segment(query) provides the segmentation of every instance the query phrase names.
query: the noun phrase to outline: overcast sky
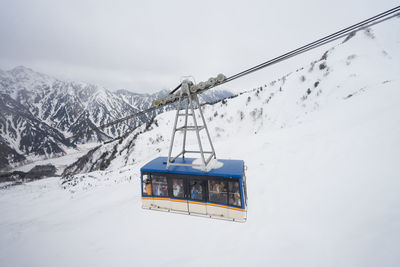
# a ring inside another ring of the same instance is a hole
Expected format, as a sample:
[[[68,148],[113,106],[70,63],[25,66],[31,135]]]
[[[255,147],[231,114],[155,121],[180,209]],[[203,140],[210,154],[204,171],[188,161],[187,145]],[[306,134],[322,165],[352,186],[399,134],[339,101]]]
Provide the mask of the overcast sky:
[[[350,25],[399,5],[398,1],[380,0],[347,0],[329,1],[313,0],[291,1],[284,0],[276,1],[187,1],[155,1],[115,0],[111,1],[97,0],[90,1],[60,0],[0,0],[0,69],[7,70],[19,65],[23,65],[59,78],[88,82],[104,86],[112,90],[123,88],[138,92],[151,92],[175,87],[183,75],[193,75],[197,81],[205,80],[221,72],[228,76],[255,65]],[[271,70],[265,69],[253,77],[249,76],[233,84],[233,87],[252,87],[257,76],[271,74]]]

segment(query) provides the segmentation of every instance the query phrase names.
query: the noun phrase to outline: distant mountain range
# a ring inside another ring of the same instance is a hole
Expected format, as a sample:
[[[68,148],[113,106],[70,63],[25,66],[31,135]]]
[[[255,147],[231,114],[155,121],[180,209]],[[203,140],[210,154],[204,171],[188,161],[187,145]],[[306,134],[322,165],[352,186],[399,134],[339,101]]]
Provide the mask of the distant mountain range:
[[[150,107],[154,99],[167,95],[169,91],[165,90],[152,94],[139,94],[124,90],[120,90],[113,92],[102,87],[86,83],[60,80],[25,67],[20,66],[8,71],[0,71],[0,169],[15,163],[40,156],[50,157],[56,154],[64,154],[66,148],[75,148],[76,144],[90,142],[102,142],[126,133],[152,118],[157,114],[173,108],[173,105],[120,123],[107,128],[86,133],[74,139],[67,139],[79,133],[85,132],[93,128],[127,116]],[[202,94],[203,102],[215,101],[234,94],[224,90],[213,90],[213,92]]]

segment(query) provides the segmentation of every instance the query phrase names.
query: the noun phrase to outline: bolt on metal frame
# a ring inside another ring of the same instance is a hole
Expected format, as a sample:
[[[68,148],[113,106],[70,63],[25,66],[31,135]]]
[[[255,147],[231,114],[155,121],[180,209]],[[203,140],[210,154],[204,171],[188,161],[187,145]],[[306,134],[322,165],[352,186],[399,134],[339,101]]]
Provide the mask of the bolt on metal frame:
[[[213,145],[211,139],[200,105],[197,94],[190,91],[188,83],[183,83],[180,90],[177,110],[174,123],[168,156],[167,165],[166,167],[168,170],[169,166],[180,166],[201,167],[204,171],[213,157],[216,158],[215,150]],[[175,163],[175,160],[181,155],[183,159],[187,153],[193,153],[200,154],[201,164],[185,163]],[[195,131],[199,147],[199,150],[186,150],[186,139],[187,131]],[[171,157],[173,147],[175,138],[176,131],[183,131],[183,143],[182,150],[179,154],[174,157]],[[205,129],[207,136],[208,140],[212,151],[204,151],[203,148],[200,136],[200,131]],[[203,125],[199,126],[196,117],[194,104],[196,104],[197,109],[200,115]],[[177,127],[178,119],[180,116],[184,116],[184,125],[180,127]],[[192,117],[194,125],[188,125],[188,117]],[[182,109],[182,102],[186,102],[186,106]],[[184,109],[186,111],[183,113],[179,112]],[[210,154],[206,159],[205,154]]]

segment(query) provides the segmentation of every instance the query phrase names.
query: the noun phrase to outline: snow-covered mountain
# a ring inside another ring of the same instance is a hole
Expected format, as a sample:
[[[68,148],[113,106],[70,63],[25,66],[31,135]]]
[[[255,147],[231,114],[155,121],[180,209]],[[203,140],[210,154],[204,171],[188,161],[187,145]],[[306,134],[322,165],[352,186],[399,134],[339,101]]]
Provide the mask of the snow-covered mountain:
[[[260,81],[260,87],[228,100],[203,107],[218,158],[241,159],[245,161],[248,193],[248,218],[245,224],[141,209],[140,167],[156,157],[167,155],[175,111],[169,111],[159,115],[151,122],[138,128],[125,138],[94,149],[65,171],[70,174],[61,180],[52,178],[10,188],[0,196],[0,266],[81,266],[206,266],[399,266],[398,245],[400,241],[400,210],[398,161],[400,157],[400,58],[399,39],[400,19],[394,19],[376,26],[372,30],[360,32],[343,43],[339,42],[325,51],[306,53],[304,64],[288,69],[273,81]],[[187,141],[193,143],[194,137]]]
[[[124,90],[113,92],[101,87],[90,84],[78,82],[64,81],[34,71],[23,66],[19,66],[9,71],[0,71],[0,144],[8,153],[0,159],[1,163],[0,168],[24,159],[28,156],[36,156],[40,155],[49,157],[55,154],[64,153],[66,147],[74,147],[76,143],[82,143],[107,140],[111,138],[123,135],[157,114],[174,107],[163,108],[117,124],[104,129],[86,133],[90,129],[116,120],[150,107],[154,99],[167,94],[167,90],[161,91],[151,95],[137,94]],[[227,91],[220,90],[218,95],[210,95],[209,98],[228,96],[233,94]],[[78,135],[79,137],[69,140],[65,137]]]
[[[8,95],[0,94],[0,144],[1,148],[0,159],[0,168],[7,166],[11,163],[18,162],[25,160],[27,155],[39,155],[48,156],[63,153],[65,147],[74,147],[75,145],[65,138],[63,133],[34,116],[27,107],[18,102]]]
[[[370,29],[359,33],[355,36],[350,34],[343,42],[336,45],[316,56],[315,60],[290,72],[276,80],[263,83],[260,87],[243,93],[235,98],[213,105],[203,107],[214,140],[229,140],[234,135],[241,136],[244,141],[237,141],[241,143],[263,131],[291,127],[304,122],[309,114],[329,106],[339,105],[371,90],[380,90],[397,82],[400,72],[400,63],[397,59],[397,51],[384,50]],[[95,170],[112,170],[132,164],[140,159],[149,159],[167,154],[174,116],[174,111],[157,116],[154,120],[142,126],[121,141],[112,143],[98,147],[65,170],[65,174],[83,173]],[[197,144],[195,139],[190,140]]]

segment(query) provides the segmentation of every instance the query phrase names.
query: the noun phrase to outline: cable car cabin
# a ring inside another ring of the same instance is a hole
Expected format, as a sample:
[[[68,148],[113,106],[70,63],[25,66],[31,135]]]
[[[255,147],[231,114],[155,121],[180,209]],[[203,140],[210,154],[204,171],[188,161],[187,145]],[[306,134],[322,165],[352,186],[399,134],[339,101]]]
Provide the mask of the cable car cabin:
[[[187,166],[171,166],[166,170],[167,157],[160,157],[151,161],[141,168],[142,198],[142,208],[151,209],[191,214],[225,219],[244,222],[247,218],[247,205],[246,184],[244,170],[244,162],[241,160],[217,160],[224,165],[219,168],[213,169],[207,172]],[[175,163],[190,163],[195,159],[191,158],[176,158]]]

